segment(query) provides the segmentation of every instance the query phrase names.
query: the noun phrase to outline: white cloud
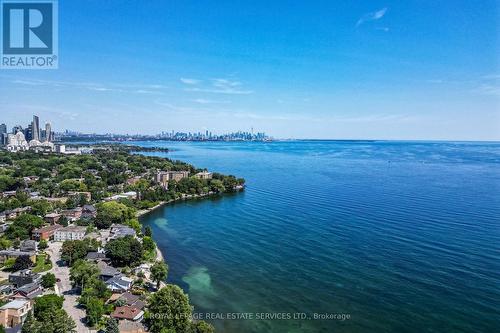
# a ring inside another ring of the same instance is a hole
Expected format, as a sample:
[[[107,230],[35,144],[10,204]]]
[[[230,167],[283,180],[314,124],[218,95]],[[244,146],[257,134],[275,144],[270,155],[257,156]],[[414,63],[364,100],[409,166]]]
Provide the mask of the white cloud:
[[[247,94],[251,94],[255,91],[242,89],[243,84],[239,81],[234,80],[230,79],[218,78],[210,80],[211,82],[209,86],[203,87],[196,87],[186,88],[185,91],[200,92],[210,93],[225,94],[234,94],[238,95]]]
[[[193,101],[199,104],[227,104],[231,103],[231,101],[225,100],[212,100],[200,98],[196,98],[198,99],[194,99]]]
[[[472,90],[473,93],[478,93],[476,94],[495,96],[500,97],[500,85],[490,84],[482,84],[477,87],[473,89]]]
[[[356,26],[357,27],[358,27],[363,24],[370,21],[375,21],[381,19],[386,13],[388,9],[389,8],[383,8],[377,11],[365,14],[357,21]]]
[[[201,80],[190,78],[180,78],[180,81],[185,84],[190,85],[196,85],[202,82],[201,81]]]

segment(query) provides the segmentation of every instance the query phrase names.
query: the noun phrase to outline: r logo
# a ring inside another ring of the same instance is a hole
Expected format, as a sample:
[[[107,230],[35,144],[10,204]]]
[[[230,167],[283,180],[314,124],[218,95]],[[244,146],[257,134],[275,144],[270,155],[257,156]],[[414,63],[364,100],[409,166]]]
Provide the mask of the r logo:
[[[3,31],[3,54],[52,54],[53,50],[53,4],[49,2],[47,3],[33,3],[23,2],[13,3],[3,3],[2,13]]]

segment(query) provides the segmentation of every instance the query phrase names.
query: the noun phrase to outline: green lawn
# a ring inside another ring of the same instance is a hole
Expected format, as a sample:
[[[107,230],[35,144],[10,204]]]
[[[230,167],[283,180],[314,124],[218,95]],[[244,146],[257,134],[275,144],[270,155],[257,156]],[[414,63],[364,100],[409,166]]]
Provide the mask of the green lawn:
[[[46,260],[47,255],[43,254],[39,255],[37,255],[35,268],[34,266],[32,270],[32,271],[36,273],[44,272],[51,269],[52,268],[52,264],[50,261],[47,263],[45,262]]]

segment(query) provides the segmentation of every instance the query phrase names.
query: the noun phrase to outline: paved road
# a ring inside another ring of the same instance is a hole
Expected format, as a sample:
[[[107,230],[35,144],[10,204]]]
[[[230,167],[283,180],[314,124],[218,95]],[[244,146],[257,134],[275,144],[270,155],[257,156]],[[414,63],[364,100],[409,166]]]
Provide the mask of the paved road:
[[[72,288],[69,276],[69,267],[61,265],[60,258],[60,250],[63,243],[57,242],[49,242],[49,246],[46,251],[50,254],[53,267],[50,271],[55,274],[56,278],[60,279],[60,282],[57,282],[56,291],[59,295],[63,295],[65,299],[63,305],[63,307],[76,323],[77,327],[77,332],[94,332],[96,331],[88,329],[84,324],[85,312],[83,309],[77,307],[77,301],[78,295]]]

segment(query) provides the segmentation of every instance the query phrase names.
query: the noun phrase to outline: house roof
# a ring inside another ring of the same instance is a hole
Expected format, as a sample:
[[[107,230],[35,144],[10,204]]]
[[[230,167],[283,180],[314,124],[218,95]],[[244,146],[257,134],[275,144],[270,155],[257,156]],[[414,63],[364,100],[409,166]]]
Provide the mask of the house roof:
[[[106,262],[100,261],[97,264],[97,265],[100,271],[100,275],[103,276],[120,276],[121,274],[117,269],[109,265]]]
[[[86,227],[82,226],[70,226],[62,228],[61,228],[56,231],[58,232],[84,232],[86,231]]]
[[[136,319],[142,315],[143,311],[133,306],[124,306],[122,307],[116,307],[115,311],[110,315],[115,318],[116,318],[132,320]]]
[[[35,240],[25,240],[21,242],[20,246],[23,247],[28,247],[26,246],[32,247],[36,247],[37,243]]]
[[[96,208],[92,205],[84,205],[83,207],[83,211],[90,212],[96,212]]]
[[[115,286],[121,289],[125,289],[124,290],[129,288],[132,281],[132,279],[122,276],[116,276],[106,281],[106,284],[109,286]]]
[[[126,302],[126,305],[131,306],[133,306],[141,310],[145,307],[145,303],[141,300],[140,301],[140,296],[132,294],[129,292],[125,292],[119,297],[118,297],[117,301],[120,300],[122,300]]]
[[[25,306],[29,301],[25,300],[14,300],[0,307],[0,309],[19,309]]]
[[[35,291],[40,288],[40,284],[38,283],[29,283],[17,289],[18,292],[22,292],[28,294],[29,294]]]
[[[38,232],[38,233],[54,231],[55,230],[62,228],[63,226],[59,224],[54,224],[56,225],[51,225],[39,228],[38,229],[34,229],[33,232]],[[46,217],[48,216],[47,214]]]
[[[25,255],[30,256],[34,255],[34,252],[27,251],[9,250],[0,250],[0,255],[11,256],[20,256]]]
[[[126,320],[120,320],[119,323],[119,331],[122,333],[140,333],[147,332],[147,331],[143,323]]]
[[[88,252],[86,256],[86,259],[89,260],[106,259],[107,259],[106,255],[105,253],[97,252]]]
[[[46,214],[45,217],[46,218],[54,218],[62,216],[60,215],[62,214],[54,213],[48,213],[50,214]]]

